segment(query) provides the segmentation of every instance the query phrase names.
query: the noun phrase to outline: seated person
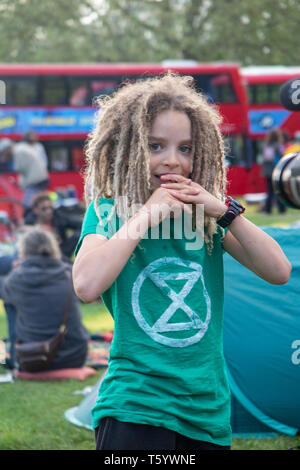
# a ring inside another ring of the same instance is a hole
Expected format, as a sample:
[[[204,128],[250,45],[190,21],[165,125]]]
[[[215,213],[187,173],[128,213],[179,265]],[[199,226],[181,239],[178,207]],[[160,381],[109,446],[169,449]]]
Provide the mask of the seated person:
[[[16,340],[15,335],[16,310],[14,306],[8,303],[4,303],[4,309],[6,314],[8,330],[9,342],[9,346],[8,350],[9,356],[5,362],[5,367],[10,369],[14,369],[15,359],[14,345]],[[16,258],[17,254],[11,255],[0,256],[0,277],[8,275],[13,268],[13,264]]]
[[[70,258],[74,251],[80,235],[82,222],[82,218],[71,216],[61,209],[54,209],[53,204],[48,193],[46,192],[42,192],[33,197],[32,210],[24,215],[24,221],[26,225],[38,225],[45,229],[54,233],[58,240],[62,254],[66,258]],[[71,234],[67,234],[70,229],[74,232]]]
[[[60,249],[55,237],[50,232],[37,228],[32,228],[20,238],[18,243],[19,263],[0,284],[0,295],[3,300],[16,308],[16,340],[23,343],[34,341],[44,341],[56,334],[63,321],[66,304],[70,290],[71,274],[71,264],[62,262]],[[47,370],[53,370],[69,368],[79,368],[85,365],[90,335],[82,323],[80,305],[72,287],[72,300],[68,318],[66,334],[56,356]]]
[[[15,352],[14,348],[16,339],[15,336],[16,310],[14,305],[4,302],[4,309],[6,314],[8,330],[8,341],[9,347],[6,349],[9,355],[6,359],[5,363],[5,367],[11,369],[15,369]],[[0,256],[0,277],[7,276],[14,267],[18,262],[18,255],[16,245],[12,254]],[[30,229],[32,227],[21,226],[16,229],[15,235],[15,240],[18,240],[26,230]]]

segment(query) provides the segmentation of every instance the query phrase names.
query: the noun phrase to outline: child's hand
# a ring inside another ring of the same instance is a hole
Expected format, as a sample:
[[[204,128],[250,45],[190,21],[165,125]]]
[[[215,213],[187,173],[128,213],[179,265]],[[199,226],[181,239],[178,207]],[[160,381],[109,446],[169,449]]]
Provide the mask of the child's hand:
[[[167,181],[161,185],[161,187],[167,189],[173,197],[185,204],[203,204],[205,214],[211,217],[219,218],[227,210],[227,206],[221,201],[211,194],[198,184],[179,175],[170,174],[160,177]]]
[[[156,189],[148,200],[140,210],[142,212],[147,212],[149,215],[149,226],[153,226],[157,225],[164,219],[168,217],[179,217],[179,216],[183,210],[190,214],[192,213],[191,206],[186,205],[185,201],[181,201],[177,198],[172,195],[170,190],[161,186]],[[180,181],[181,187],[181,191],[185,193],[187,196],[195,194],[195,188],[191,187],[189,184],[191,181],[179,175],[176,175]]]

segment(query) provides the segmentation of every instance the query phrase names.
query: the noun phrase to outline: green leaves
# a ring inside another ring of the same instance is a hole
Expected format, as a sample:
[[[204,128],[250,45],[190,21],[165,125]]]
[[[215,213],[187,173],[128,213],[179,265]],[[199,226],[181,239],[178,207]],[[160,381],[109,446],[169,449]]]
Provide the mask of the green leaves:
[[[0,9],[1,20],[0,39],[0,62],[157,62],[167,59],[193,59],[200,62],[215,61],[235,61],[243,65],[260,64],[269,64],[296,65],[299,59],[299,33],[298,20],[300,12],[300,3],[295,0],[244,0],[176,0],[60,0],[54,3],[37,0],[1,0]]]

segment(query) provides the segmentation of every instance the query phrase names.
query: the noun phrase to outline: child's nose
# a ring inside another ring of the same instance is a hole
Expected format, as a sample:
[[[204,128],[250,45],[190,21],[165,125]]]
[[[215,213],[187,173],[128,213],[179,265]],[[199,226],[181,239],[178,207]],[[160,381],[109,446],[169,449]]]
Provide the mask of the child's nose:
[[[170,166],[171,167],[176,167],[179,165],[179,161],[178,156],[176,150],[177,149],[171,149],[167,152],[166,159],[166,164]]]

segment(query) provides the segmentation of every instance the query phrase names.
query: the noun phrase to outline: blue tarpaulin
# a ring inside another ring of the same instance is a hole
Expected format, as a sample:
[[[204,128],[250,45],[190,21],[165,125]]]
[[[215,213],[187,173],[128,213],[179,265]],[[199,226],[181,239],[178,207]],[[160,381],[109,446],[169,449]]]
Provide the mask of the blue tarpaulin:
[[[292,271],[290,279],[286,285],[272,285],[264,281],[234,260],[231,256],[226,254],[224,258],[225,272],[224,337],[224,352],[227,365],[229,382],[233,397],[249,414],[249,423],[254,417],[260,423],[274,431],[295,435],[300,428],[300,228],[279,228],[268,227],[263,230],[278,242],[292,265]],[[240,432],[238,416],[234,415],[236,421],[232,423],[233,431]],[[244,415],[242,431],[247,433],[247,420]],[[257,426],[257,432],[261,427]]]

